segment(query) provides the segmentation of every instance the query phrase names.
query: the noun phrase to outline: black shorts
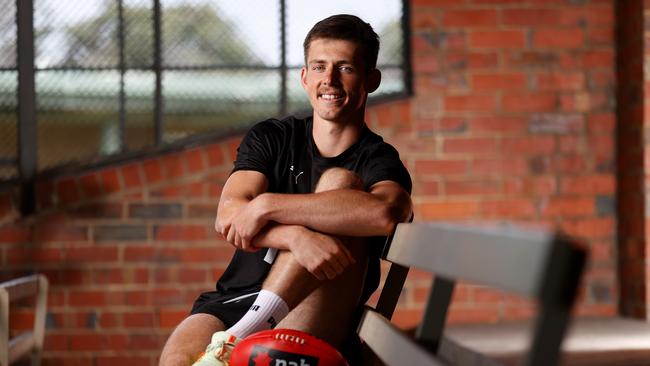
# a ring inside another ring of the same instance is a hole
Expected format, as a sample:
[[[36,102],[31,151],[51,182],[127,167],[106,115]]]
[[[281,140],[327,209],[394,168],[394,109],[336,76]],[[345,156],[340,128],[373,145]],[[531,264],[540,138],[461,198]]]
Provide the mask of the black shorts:
[[[195,301],[191,310],[191,314],[203,313],[213,315],[223,322],[227,329],[232,327],[250,308],[256,299],[258,292],[231,294],[225,294],[215,291],[202,293]]]
[[[212,291],[203,293],[199,296],[192,307],[191,314],[203,313],[213,315],[222,321],[227,328],[232,327],[250,308],[256,299],[258,292],[234,294],[229,294],[225,295],[216,291]],[[339,350],[351,366],[361,365],[361,344],[357,334],[352,329],[339,348]],[[360,318],[362,307],[359,307],[355,313],[354,318],[356,324]]]

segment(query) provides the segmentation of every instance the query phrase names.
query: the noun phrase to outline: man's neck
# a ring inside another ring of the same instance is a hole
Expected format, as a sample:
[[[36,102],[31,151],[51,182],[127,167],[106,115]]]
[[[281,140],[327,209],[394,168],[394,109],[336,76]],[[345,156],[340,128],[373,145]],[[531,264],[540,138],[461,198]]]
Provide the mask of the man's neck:
[[[342,153],[355,143],[359,139],[364,126],[363,117],[357,121],[341,123],[323,120],[314,115],[312,135],[321,156],[332,157],[337,156]]]

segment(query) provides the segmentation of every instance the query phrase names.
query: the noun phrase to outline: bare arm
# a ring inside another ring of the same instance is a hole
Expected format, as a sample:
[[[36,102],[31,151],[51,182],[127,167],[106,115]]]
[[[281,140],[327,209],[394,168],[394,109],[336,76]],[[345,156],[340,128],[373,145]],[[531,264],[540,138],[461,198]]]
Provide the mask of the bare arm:
[[[389,234],[397,223],[405,221],[410,217],[412,209],[410,197],[406,191],[398,184],[392,181],[381,181],[372,186],[369,192],[350,189],[342,189],[310,194],[282,194],[268,193],[262,194],[253,199],[248,206],[239,213],[239,225],[235,236],[244,243],[248,243],[269,220],[283,224],[303,226],[327,234],[351,236],[373,236]]]
[[[392,181],[381,181],[372,186],[368,192],[350,189],[331,190],[313,194],[293,195],[266,193],[256,198],[262,208],[260,214],[265,219],[287,224],[292,224],[305,226],[321,232],[338,235],[355,236],[369,236],[388,235],[397,223],[408,220],[412,211],[412,206],[409,194],[398,184]]]
[[[227,241],[239,249],[247,251],[254,251],[263,247],[274,248],[291,251],[299,263],[319,279],[333,278],[355,261],[350,252],[337,238],[319,233],[299,225],[283,225],[263,219],[257,222],[262,228],[251,240],[244,242],[237,234],[237,230],[243,220],[248,215],[243,214],[254,199],[267,190],[268,182],[264,175],[255,171],[237,171],[230,176],[224,187],[219,204],[215,226],[216,230],[224,236]]]

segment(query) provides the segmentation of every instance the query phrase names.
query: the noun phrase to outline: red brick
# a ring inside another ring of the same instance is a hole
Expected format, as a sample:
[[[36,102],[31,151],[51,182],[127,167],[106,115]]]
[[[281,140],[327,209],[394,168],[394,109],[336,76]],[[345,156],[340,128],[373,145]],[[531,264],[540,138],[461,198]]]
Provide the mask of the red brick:
[[[595,46],[597,45],[608,46],[612,45],[614,42],[614,33],[613,27],[609,26],[610,27],[587,28],[587,40],[590,45]]]
[[[448,220],[472,218],[478,213],[479,206],[477,202],[466,201],[462,202],[450,202],[445,202],[423,203],[418,206],[421,213],[420,217],[424,220]]]
[[[475,74],[471,76],[471,81],[472,89],[477,91],[494,90],[502,90],[523,89],[527,89],[527,76],[522,73],[493,73],[489,74]]]
[[[501,135],[506,134],[519,134],[526,131],[526,119],[519,117],[505,117],[497,116],[493,117],[490,116],[486,117],[469,117],[469,131],[475,133],[492,133]]]
[[[615,193],[616,187],[615,177],[611,175],[585,175],[583,176],[569,176],[561,178],[561,193],[590,195],[601,194],[611,194]]]
[[[135,366],[148,365],[152,364],[152,357],[148,356],[138,356],[131,355],[127,356],[96,356],[95,361],[96,359],[95,366],[112,366],[116,365],[125,366]]]
[[[574,198],[558,197],[549,199],[547,203],[542,206],[542,214],[546,216],[576,217],[593,215],[595,212],[595,203],[593,198]]]
[[[154,235],[156,240],[178,240],[187,241],[208,240],[208,227],[204,225],[159,225],[154,228]]]
[[[588,51],[583,54],[582,63],[584,67],[589,68],[610,68],[614,66],[615,60],[615,56],[614,51],[610,48],[611,49],[599,50],[592,50]]]
[[[72,178],[68,178],[57,182],[56,185],[56,191],[59,202],[66,203],[70,203],[74,202],[79,201],[80,197],[80,193],[78,185],[76,179]]]
[[[455,6],[459,5],[458,0],[413,0],[412,5],[416,6],[430,7],[428,6],[436,7],[451,6]]]
[[[536,75],[536,83],[539,90],[571,90],[576,91],[585,89],[585,75],[581,72],[556,72],[554,73],[545,73]]]
[[[555,29],[540,29],[533,32],[533,48],[577,48],[584,45],[584,32],[578,28],[564,28],[562,29],[559,28]]]
[[[398,308],[393,315],[392,322],[398,327],[404,330],[408,329],[412,329],[416,327],[420,323],[422,315],[422,309],[406,309]]]
[[[203,172],[206,167],[203,156],[203,148],[193,148],[195,149],[188,150],[183,153],[184,157],[187,168],[189,173]]]
[[[516,68],[527,70],[532,67],[539,67],[548,68],[557,67],[561,59],[557,54],[558,53],[548,50],[521,51],[517,50],[517,51],[506,52],[503,63],[504,63],[504,67],[511,69]]]
[[[414,72],[419,73],[434,73],[440,71],[440,64],[438,56],[434,54],[426,55],[416,55],[413,60],[413,68]]]
[[[118,247],[96,247],[92,246],[90,247],[77,247],[67,248],[65,252],[66,261],[73,262],[85,263],[90,262],[114,262],[118,260]]]
[[[146,180],[148,184],[156,183],[162,180],[163,178],[162,166],[159,159],[154,159],[150,160],[143,161],[143,165],[144,175]]]
[[[526,45],[526,36],[524,31],[520,30],[488,30],[484,31],[473,31],[470,33],[469,44],[471,48],[524,48]]]
[[[558,26],[562,24],[562,20],[560,16],[566,9],[552,8],[506,8],[501,10],[501,21],[503,25],[512,26],[538,27],[541,26]]]
[[[57,223],[49,224],[43,223],[35,227],[35,236],[37,241],[49,242],[62,241],[68,242],[73,241],[77,242],[82,241],[88,241],[89,238],[88,233],[88,227],[84,226],[75,226]]]
[[[525,305],[518,305],[516,306],[505,306],[503,310],[502,316],[503,320],[510,321],[526,320],[531,319],[538,313],[538,308],[533,305],[523,306]]]
[[[28,243],[31,239],[31,228],[24,226],[10,226],[0,227],[0,244],[7,243]]]
[[[538,137],[532,137],[510,138],[504,139],[502,142],[503,153],[510,156],[514,155],[531,154],[549,154],[555,151],[556,145],[556,141],[554,137],[550,136],[540,136]]]
[[[113,193],[117,192],[121,190],[121,186],[119,177],[117,169],[107,169],[99,173],[100,179],[101,179],[104,192],[109,193]]]
[[[154,317],[153,313],[143,312],[127,312],[122,315],[124,327],[129,328],[151,328],[155,326]]]
[[[563,220],[561,227],[563,231],[569,235],[589,239],[602,238],[606,237],[607,238],[612,237],[615,233],[615,222],[613,218],[609,217],[607,218],[597,218],[574,220]]]
[[[499,176],[508,175],[523,175],[528,173],[528,164],[525,159],[517,158],[513,158],[506,159],[508,158],[499,159],[501,158],[489,159],[476,159],[471,162],[470,171],[473,176],[495,175]]]
[[[476,70],[494,68],[498,65],[498,53],[489,51],[485,52],[447,52],[445,61],[449,68],[462,70],[467,69]]]
[[[447,322],[451,324],[472,323],[495,323],[499,317],[498,307],[494,306],[482,306],[478,307],[462,306],[453,306],[453,304],[448,313]]]
[[[425,181],[415,185],[413,189],[413,194],[416,196],[437,196],[440,192],[440,184],[436,181]]]
[[[502,96],[502,107],[504,111],[515,112],[547,112],[555,110],[559,103],[557,96],[554,94],[507,94]]]
[[[187,310],[161,309],[159,313],[158,320],[160,327],[165,328],[175,328],[179,324],[189,315]]]
[[[587,117],[587,125],[589,133],[594,134],[601,134],[610,135],[614,130],[616,126],[616,118],[613,112],[605,112],[603,113],[589,114]]]
[[[587,28],[591,28],[595,26],[610,26],[614,24],[614,20],[615,10],[612,1],[603,5],[593,6],[567,7],[560,12],[561,17],[563,24],[579,26]]]
[[[443,152],[452,154],[456,153],[479,154],[483,155],[486,154],[493,154],[498,152],[498,141],[493,138],[446,138],[443,142]]]
[[[450,175],[465,174],[467,171],[467,162],[464,160],[415,160],[415,173],[418,175],[427,175],[432,174],[445,176]]]
[[[479,112],[491,112],[496,110],[496,100],[494,95],[458,95],[456,96],[445,96],[444,101],[444,105],[445,111],[453,111],[468,112],[472,111]]]
[[[185,263],[194,263],[207,262],[209,263],[217,261],[229,261],[234,252],[234,247],[217,247],[213,245],[208,247],[192,247],[184,248],[180,254],[181,256],[181,261]]]
[[[99,290],[73,290],[75,291],[70,291],[68,299],[70,306],[87,307],[99,307],[107,305],[107,292]]]
[[[615,70],[611,69],[610,70],[604,69],[595,69],[588,72],[588,84],[590,88],[595,89],[613,89],[616,82]]]
[[[489,218],[521,218],[532,217],[536,212],[536,208],[534,204],[531,200],[523,199],[505,199],[501,200],[487,200],[481,202],[481,216]]]
[[[155,260],[156,258],[157,251],[155,247],[151,245],[130,245],[125,247],[123,257],[125,261],[146,261]]]
[[[497,290],[488,287],[476,286],[473,290],[473,298],[475,303],[480,304],[491,304],[500,303],[504,301],[504,294]]]
[[[224,161],[224,155],[222,149],[222,144],[215,144],[213,145],[209,145],[204,148],[205,156],[206,154],[207,162],[209,167],[214,167],[223,165]]]
[[[130,164],[122,167],[121,172],[123,179],[125,188],[129,189],[130,188],[134,188],[142,186],[143,180],[141,171],[141,166],[138,162],[133,164]]]
[[[167,178],[178,178],[183,177],[185,173],[182,158],[176,154],[171,154],[162,158],[161,161],[165,171]]]
[[[447,196],[462,196],[473,195],[477,196],[492,195],[500,193],[501,189],[500,181],[483,179],[481,180],[474,180],[470,181],[466,180],[444,180],[444,194]]]
[[[98,175],[94,173],[90,173],[85,175],[80,178],[78,183],[81,191],[84,197],[91,198],[97,197],[102,195],[102,190],[100,182]]]
[[[442,13],[442,21],[444,27],[460,27],[464,28],[481,27],[492,27],[496,26],[497,20],[497,12],[493,9],[483,9],[479,10],[450,10]]]
[[[556,178],[553,176],[533,177],[511,178],[507,179],[504,183],[504,193],[508,195],[541,195],[548,196],[557,193],[557,185]]]

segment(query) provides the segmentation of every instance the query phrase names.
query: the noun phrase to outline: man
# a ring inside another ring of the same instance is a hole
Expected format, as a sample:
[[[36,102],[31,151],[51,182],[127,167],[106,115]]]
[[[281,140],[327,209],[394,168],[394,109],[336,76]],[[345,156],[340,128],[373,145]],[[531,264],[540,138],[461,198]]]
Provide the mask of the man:
[[[224,187],[217,214],[215,227],[237,250],[229,266],[217,284],[217,291],[202,294],[195,303],[191,315],[177,327],[167,342],[161,356],[160,365],[188,365],[202,350],[206,350],[195,365],[227,365],[234,344],[249,334],[272,327],[297,329],[311,333],[344,350],[356,323],[359,308],[376,288],[379,280],[379,253],[384,236],[388,235],[397,223],[408,220],[412,213],[410,196],[411,180],[395,149],[367,128],[364,119],[367,96],[379,86],[382,74],[375,68],[380,41],[370,25],[352,15],[337,15],[317,22],[304,41],[305,65],[301,71],[301,82],[313,108],[313,117],[301,119],[268,120],[255,125],[247,134],[240,145],[234,168]]]

